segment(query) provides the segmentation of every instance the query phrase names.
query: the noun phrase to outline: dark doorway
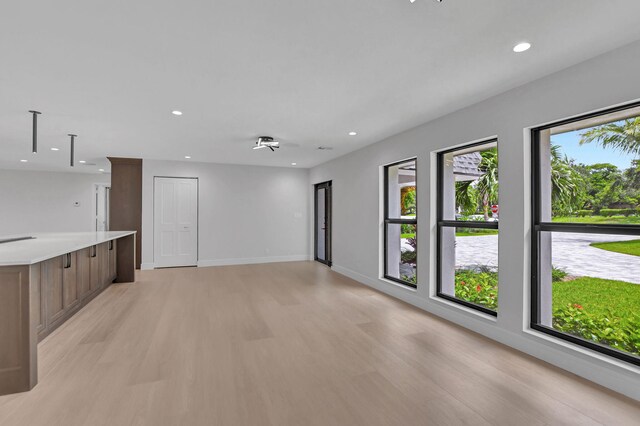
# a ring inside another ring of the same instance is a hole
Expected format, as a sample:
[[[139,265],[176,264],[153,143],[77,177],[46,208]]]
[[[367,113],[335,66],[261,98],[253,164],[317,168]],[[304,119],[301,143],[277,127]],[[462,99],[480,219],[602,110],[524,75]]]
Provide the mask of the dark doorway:
[[[332,265],[331,256],[331,227],[332,222],[331,218],[332,192],[332,181],[316,184],[314,194],[315,206],[314,235],[314,256],[315,260],[330,266]]]

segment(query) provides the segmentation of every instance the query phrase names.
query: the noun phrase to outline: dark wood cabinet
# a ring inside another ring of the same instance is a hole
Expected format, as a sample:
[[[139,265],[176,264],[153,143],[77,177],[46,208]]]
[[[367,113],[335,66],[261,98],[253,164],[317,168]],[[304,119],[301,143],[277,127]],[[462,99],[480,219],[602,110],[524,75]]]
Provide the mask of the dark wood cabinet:
[[[109,273],[110,275],[109,266],[109,243],[98,244],[98,264],[100,287],[105,289],[109,284]]]
[[[65,303],[64,298],[63,273],[63,268],[64,256],[58,256],[43,262],[43,270],[41,276],[43,286],[45,290],[45,325],[48,329],[64,318],[64,307]]]
[[[43,270],[43,263],[39,264],[30,265],[30,273],[31,291],[32,295],[31,300],[31,311],[34,318],[34,322],[36,325],[36,332],[39,338],[46,331],[45,306],[45,299],[43,291],[43,281],[41,278]]]
[[[109,267],[108,265],[109,271],[108,280],[110,285],[117,277],[117,240],[111,240],[108,244],[108,259]]]
[[[92,248],[90,247],[77,251],[76,253],[77,259],[77,269],[78,291],[78,297],[80,301],[82,301],[87,298],[91,291],[91,254]]]
[[[45,338],[110,285],[115,280],[121,283],[135,282],[135,233],[114,233],[119,244],[108,242],[90,246],[97,239],[89,237],[80,244],[65,247],[64,239],[60,238],[60,250],[75,250],[61,255],[51,247],[46,255],[38,253],[47,248],[48,240],[44,238],[44,245],[40,244],[38,239],[34,239],[35,248],[32,260],[26,262],[19,257],[8,254],[0,267],[0,395],[28,391],[37,384],[38,370],[38,342]]]
[[[92,297],[99,292],[102,287],[102,283],[100,279],[100,273],[98,251],[98,247],[99,246],[95,245],[90,248],[90,290],[89,297]]]
[[[65,313],[72,311],[79,307],[80,301],[78,288],[79,280],[77,274],[78,270],[77,265],[77,252],[73,252],[63,256],[63,278],[64,300],[64,307]]]
[[[32,266],[30,272],[31,290],[33,295],[32,307],[39,342],[62,324],[83,306],[105,289],[117,278],[117,254],[116,241],[99,244],[41,262]]]

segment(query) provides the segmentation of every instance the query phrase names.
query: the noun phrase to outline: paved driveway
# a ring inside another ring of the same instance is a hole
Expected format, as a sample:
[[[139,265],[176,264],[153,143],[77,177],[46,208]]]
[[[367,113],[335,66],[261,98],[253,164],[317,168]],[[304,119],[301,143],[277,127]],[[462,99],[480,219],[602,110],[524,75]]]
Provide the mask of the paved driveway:
[[[640,238],[636,236],[625,236],[585,234],[555,233],[553,237],[553,246],[552,261],[554,266],[563,269],[571,275],[580,276],[586,276],[625,281],[640,284],[640,257],[611,252],[589,246],[593,242],[622,241]],[[491,236],[459,237],[456,241],[456,264],[459,268],[480,265],[496,266],[498,262],[498,235],[489,235]]]

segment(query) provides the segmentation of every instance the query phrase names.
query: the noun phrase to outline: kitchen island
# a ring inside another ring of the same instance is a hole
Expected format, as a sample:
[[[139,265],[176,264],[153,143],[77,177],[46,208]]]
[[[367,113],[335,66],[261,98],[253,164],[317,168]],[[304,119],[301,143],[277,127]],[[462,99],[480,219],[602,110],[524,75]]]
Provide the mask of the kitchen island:
[[[0,395],[28,391],[37,384],[37,344],[77,312],[105,289],[113,282],[135,282],[135,231],[110,231],[106,232],[52,233],[1,237],[8,242],[0,243]]]

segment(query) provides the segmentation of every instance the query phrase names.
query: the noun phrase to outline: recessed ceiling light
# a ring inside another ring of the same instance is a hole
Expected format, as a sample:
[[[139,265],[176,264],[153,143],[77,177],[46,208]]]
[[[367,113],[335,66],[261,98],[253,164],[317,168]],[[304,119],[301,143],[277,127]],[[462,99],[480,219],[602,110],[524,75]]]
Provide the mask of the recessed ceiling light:
[[[357,134],[357,132],[353,131],[349,132],[349,135],[352,136],[356,136]]]
[[[181,111],[177,110],[173,110],[172,113],[173,115],[180,116],[183,114]]]
[[[29,161],[25,159],[21,159],[23,160],[21,160],[19,161],[25,163]]]
[[[99,169],[97,170],[101,172],[102,172],[106,171],[105,170],[101,168]]]
[[[51,150],[52,151],[59,151],[59,148],[52,147]]]
[[[292,166],[296,166],[298,164],[294,162],[291,163]]]
[[[191,156],[186,156],[183,158],[187,159],[191,159]]]
[[[87,162],[84,160],[80,160],[79,163],[84,164]]]
[[[531,44],[527,42],[523,42],[518,44],[513,48],[513,50],[514,52],[519,53],[529,50],[531,48]]]

